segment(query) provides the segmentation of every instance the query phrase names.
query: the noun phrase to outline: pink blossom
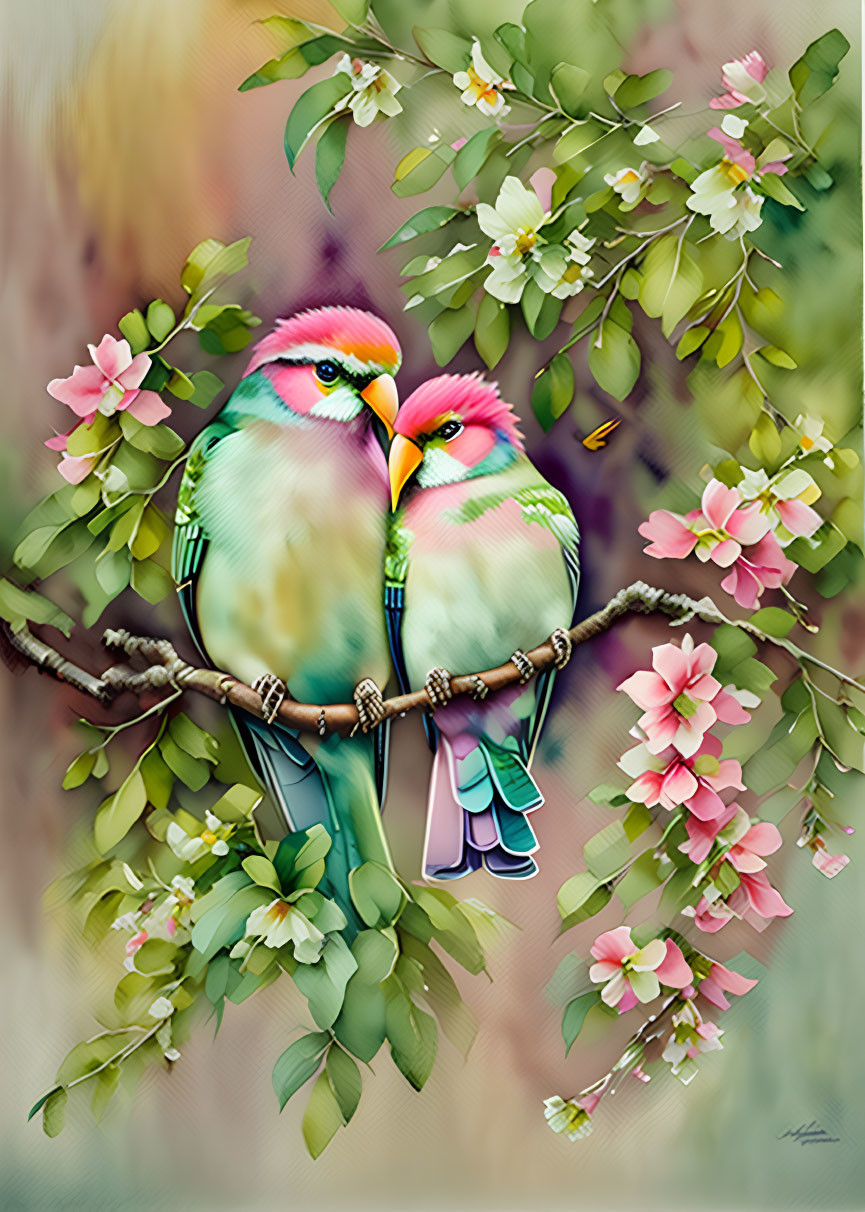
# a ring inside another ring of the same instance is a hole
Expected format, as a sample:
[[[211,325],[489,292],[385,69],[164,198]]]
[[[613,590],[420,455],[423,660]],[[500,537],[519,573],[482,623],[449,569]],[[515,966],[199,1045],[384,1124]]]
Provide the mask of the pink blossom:
[[[46,389],[54,398],[68,405],[76,415],[91,423],[98,411],[109,416],[118,410],[127,410],[143,424],[153,426],[170,414],[170,409],[155,392],[139,389],[152,362],[147,353],[140,353],[133,358],[129,344],[125,339],[118,340],[106,333],[98,347],[87,345],[93,365],[85,367],[76,365],[71,376],[52,380]]]
[[[739,871],[740,883],[727,900],[731,912],[743,917],[749,907],[762,918],[767,919],[782,916],[789,916],[794,910],[784,901],[780,893],[772,887],[766,874],[763,870],[752,873]]]
[[[98,455],[70,456],[67,452],[68,437],[80,426],[75,426],[65,434],[59,434],[45,441],[44,445],[50,449],[62,452],[61,462],[57,467],[63,477],[71,484],[79,484],[84,480],[98,461]]]
[[[729,969],[718,963],[713,963],[707,977],[700,982],[699,991],[708,1001],[720,1009],[725,1010],[729,1009],[731,1003],[725,996],[725,992],[740,996],[752,989],[759,981],[747,978],[734,971]]]
[[[818,844],[814,846],[812,861],[814,867],[828,878],[832,878],[840,872],[849,862],[849,857],[845,854],[834,856],[829,853],[821,839],[814,839]]]
[[[766,821],[751,826],[741,839],[732,845],[726,856],[735,869],[741,873],[752,873],[760,871],[766,867],[764,856],[774,853],[782,844],[782,838],[776,826]]]
[[[652,939],[643,949],[637,949],[632,939],[630,927],[622,926],[599,935],[589,952],[597,962],[590,967],[589,976],[594,982],[606,982],[600,996],[605,1004],[618,1007],[621,1014],[640,1002],[647,1003],[659,995],[661,983],[677,988],[688,984],[693,975],[680,949],[672,940]]]
[[[704,821],[692,814],[688,816],[685,823],[688,839],[678,847],[681,852],[687,854],[695,864],[701,863],[708,857],[715,839],[718,835],[733,819],[740,810],[738,804],[734,802],[725,807],[722,813],[717,817]]]
[[[722,145],[725,154],[724,158],[728,162],[739,166],[748,178],[752,177],[759,168],[759,175],[768,174],[784,175],[788,169],[781,159],[763,164],[758,164],[753,154],[737,139],[728,135],[721,129],[715,126],[707,132],[708,136]]]
[[[635,780],[626,792],[631,801],[643,803],[650,807],[659,804],[669,811],[683,804],[702,822],[714,821],[725,813],[726,808],[718,793],[732,788],[744,790],[740,763],[733,759],[720,759],[722,744],[717,737],[707,733],[696,753],[686,758],[671,747],[657,755],[651,754],[647,745],[638,745],[624,754],[618,765]]]
[[[125,950],[128,956],[134,955],[137,951],[148,939],[148,933],[146,929],[142,929],[140,932],[132,937],[127,941]]]
[[[603,1096],[604,1091],[584,1095],[580,1098],[573,1100],[575,1105],[586,1111],[587,1115],[592,1115],[596,1109]]]
[[[765,93],[761,86],[768,72],[768,67],[758,51],[754,50],[745,56],[722,65],[722,81],[728,92],[709,101],[710,109],[731,109],[763,99]]]
[[[694,917],[695,924],[702,932],[715,933],[724,927],[735,915],[723,900],[709,901],[707,897],[703,894],[695,907],[687,907],[682,911],[684,915]]]
[[[657,754],[671,744],[686,757],[696,752],[707,729],[719,719],[731,723],[746,722],[750,718],[735,698],[723,689],[711,673],[717,659],[717,653],[706,643],[695,646],[692,636],[686,634],[680,647],[672,643],[653,648],[652,662],[654,671],[639,670],[616,688],[627,694],[645,713],[637,722],[646,735],[649,752]]]
[[[759,502],[744,504],[738,492],[713,479],[706,487],[702,495],[700,509],[691,511],[683,517],[666,510],[652,511],[647,522],[640,525],[637,532],[651,541],[645,552],[656,558],[683,558],[693,551],[704,562],[710,559],[721,567],[729,567],[740,557],[743,547],[757,543],[770,530],[770,521],[762,514]]]
[[[721,587],[732,596],[738,604],[746,608],[754,608],[765,588],[776,588],[788,584],[797,568],[796,564],[785,557],[774,535],[766,534],[760,541],[748,549],[748,554],[739,556],[728,575],[721,582]]]
[[[553,186],[556,180],[555,173],[551,169],[542,166],[535,171],[529,179],[529,183],[537,195],[544,211],[549,213],[552,208],[551,198]]]

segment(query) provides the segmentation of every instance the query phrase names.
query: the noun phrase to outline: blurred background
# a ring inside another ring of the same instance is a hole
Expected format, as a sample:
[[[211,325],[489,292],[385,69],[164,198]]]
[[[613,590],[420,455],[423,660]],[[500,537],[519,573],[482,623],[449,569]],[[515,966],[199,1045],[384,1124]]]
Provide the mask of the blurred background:
[[[723,1017],[726,1050],[701,1059],[699,1077],[685,1089],[672,1077],[629,1083],[600,1109],[593,1137],[573,1145],[548,1131],[541,1100],[556,1092],[567,1098],[608,1069],[631,1027],[581,1041],[564,1061],[558,1011],[542,995],[560,957],[621,922],[614,909],[557,941],[556,890],[581,865],[582,843],[606,821],[585,792],[613,778],[634,712],[612,689],[667,633],[662,623],[638,618],[580,651],[560,684],[535,771],[548,801],[534,821],[541,841],[539,878],[512,888],[478,873],[455,890],[488,902],[521,927],[491,958],[491,975],[459,982],[482,1027],[467,1063],[445,1042],[424,1093],[414,1094],[382,1053],[356,1118],[314,1164],[300,1139],[301,1097],[277,1116],[269,1071],[305,1012],[286,981],[229,1010],[216,1041],[207,1026],[184,1047],[180,1065],[147,1075],[136,1096],[97,1126],[81,1115],[53,1142],[25,1115],[72,1044],[98,1030],[92,1011],[113,989],[118,957],[94,960],[76,943],[60,906],[41,902],[46,886],[73,865],[94,806],[93,789],[64,794],[59,781],[77,746],[70,725],[83,708],[80,698],[18,667],[3,679],[0,1040],[4,1077],[0,1111],[0,1207],[4,1209],[394,1208],[392,1209],[865,1207],[865,1058],[861,1030],[865,847],[851,801],[850,866],[830,885],[792,844],[773,861],[773,879],[797,912],[764,934],[724,932],[713,952],[722,959],[745,947],[769,968],[759,986]],[[244,302],[266,321],[308,305],[342,301],[371,307],[394,324],[405,350],[401,395],[435,371],[425,331],[401,311],[397,257],[373,252],[419,204],[389,195],[392,166],[419,132],[354,131],[330,216],[316,193],[311,156],[290,173],[281,151],[284,118],[309,78],[240,95],[236,85],[273,53],[270,38],[254,21],[277,10],[330,24],[337,20],[325,3],[236,0],[5,0],[0,13],[4,107],[2,244],[3,440],[0,446],[4,533],[58,480],[54,456],[42,448],[60,409],[43,390],[131,307],[156,295],[178,302],[178,267],[200,239],[254,236]],[[849,0],[725,0],[609,0],[627,7],[638,35],[625,65],[635,72],[670,66],[686,114],[717,92],[721,63],[756,47],[769,63],[786,67],[823,31],[837,24],[854,46],[821,116],[834,124],[824,150],[837,186],[796,223],[768,234],[764,247],[783,262],[791,353],[801,365],[784,410],[819,415],[836,441],[859,422],[861,370],[858,8]],[[583,615],[635,579],[722,598],[711,572],[643,557],[635,528],[664,493],[699,492],[698,470],[714,453],[673,352],[643,320],[644,373],[608,448],[591,454],[577,440],[612,411],[578,362],[578,396],[571,412],[544,438],[528,407],[532,374],[541,359],[529,340],[514,341],[496,376],[522,416],[532,459],[571,500],[583,533]],[[400,726],[385,818],[402,874],[419,878],[428,757],[416,718]],[[813,649],[846,669],[865,669],[865,600],[855,586],[814,610],[822,629]],[[105,615],[90,644],[115,619],[139,633],[181,635],[173,601],[154,609],[129,595]],[[781,1134],[814,1119],[839,1143],[805,1147]],[[180,407],[171,423],[189,437],[203,422]],[[243,353],[218,368],[233,387],[247,359]],[[497,3],[501,21],[518,18],[521,4]],[[467,349],[453,367],[479,366]]]

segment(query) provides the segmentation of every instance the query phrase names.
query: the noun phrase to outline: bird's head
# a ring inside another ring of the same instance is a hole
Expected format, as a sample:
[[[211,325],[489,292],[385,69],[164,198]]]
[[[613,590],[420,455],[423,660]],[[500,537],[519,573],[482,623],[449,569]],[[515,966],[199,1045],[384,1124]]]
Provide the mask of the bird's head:
[[[497,386],[474,375],[445,375],[429,380],[410,395],[398,412],[389,457],[392,505],[395,511],[401,492],[414,475],[420,488],[456,483],[499,470],[511,463],[524,449],[516,415],[511,405],[500,398]]]
[[[395,334],[383,320],[369,312],[347,307],[326,307],[301,313],[288,319],[278,320],[275,329],[258,343],[243,379],[258,372],[268,380],[283,403],[296,414],[345,422],[358,417],[366,404],[385,426],[388,436],[392,436],[398,405],[394,376],[401,362],[401,350]]]

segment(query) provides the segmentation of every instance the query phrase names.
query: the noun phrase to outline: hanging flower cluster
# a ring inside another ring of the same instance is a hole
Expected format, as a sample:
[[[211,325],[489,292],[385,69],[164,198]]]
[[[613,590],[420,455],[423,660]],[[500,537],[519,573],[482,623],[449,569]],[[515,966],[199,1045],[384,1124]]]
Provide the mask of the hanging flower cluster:
[[[803,468],[786,468],[770,478],[765,471],[743,472],[743,478],[736,487],[730,487],[713,478],[703,492],[700,507],[683,516],[667,510],[655,510],[637,530],[650,541],[645,553],[659,559],[684,558],[693,552],[701,562],[709,561],[729,571],[720,584],[743,607],[754,608],[765,589],[787,586],[798,566],[784,555],[783,549],[797,537],[811,538],[823,521],[810,504],[821,495],[812,477]]]

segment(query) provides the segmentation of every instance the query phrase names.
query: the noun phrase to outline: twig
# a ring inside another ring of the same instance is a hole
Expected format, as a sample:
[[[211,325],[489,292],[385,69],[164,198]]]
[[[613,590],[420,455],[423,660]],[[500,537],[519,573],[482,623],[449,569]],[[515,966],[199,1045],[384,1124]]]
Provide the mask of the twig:
[[[105,646],[145,660],[149,666],[140,673],[127,666],[113,666],[98,678],[62,657],[24,627],[15,632],[6,631],[13,646],[39,668],[104,703],[125,690],[135,694],[170,686],[176,691],[194,691],[220,703],[232,705],[260,718],[262,714],[262,699],[258,692],[225,672],[194,667],[182,660],[168,640],[133,636],[123,630],[105,632]],[[769,636],[747,621],[728,619],[708,597],[696,600],[637,582],[618,592],[605,607],[573,626],[568,634],[574,647],[604,633],[628,613],[662,613],[678,623],[695,618],[710,624],[732,624],[757,639],[782,648],[800,662],[806,661],[823,669],[845,683],[865,692],[865,688],[856,680],[811,656],[787,639]],[[358,713],[354,704],[305,704],[286,697],[274,717],[287,726],[304,732],[319,733],[323,730],[347,735],[359,725]],[[450,681],[454,697],[476,692],[478,677],[493,693],[521,681],[516,665],[510,662],[476,674],[456,675]],[[430,709],[430,700],[425,689],[385,700],[383,719],[395,718],[417,709]],[[554,664],[557,652],[547,640],[526,653],[538,674]]]

